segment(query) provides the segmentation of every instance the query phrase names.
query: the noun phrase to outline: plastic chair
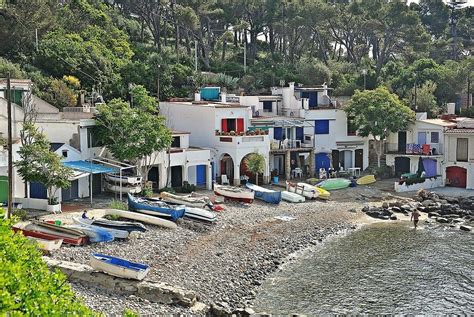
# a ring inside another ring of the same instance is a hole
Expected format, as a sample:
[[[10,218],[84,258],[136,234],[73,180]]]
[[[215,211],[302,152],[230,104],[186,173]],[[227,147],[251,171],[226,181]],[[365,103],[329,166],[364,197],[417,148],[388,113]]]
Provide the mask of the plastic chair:
[[[223,174],[221,176],[221,185],[230,185],[227,175]]]

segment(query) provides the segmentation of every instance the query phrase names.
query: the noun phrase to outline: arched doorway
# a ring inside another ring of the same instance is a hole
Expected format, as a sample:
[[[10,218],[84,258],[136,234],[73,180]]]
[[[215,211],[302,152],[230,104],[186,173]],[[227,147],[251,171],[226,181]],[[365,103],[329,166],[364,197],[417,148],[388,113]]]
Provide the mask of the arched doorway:
[[[220,163],[220,175],[226,175],[229,182],[233,182],[234,176],[234,163],[232,157],[228,154],[226,153],[221,156]]]
[[[256,175],[250,171],[247,165],[247,160],[251,154],[247,154],[247,155],[243,157],[240,163],[240,169],[241,183],[245,183],[245,181],[255,184],[257,183],[256,179]],[[263,184],[263,172],[258,174],[258,184]]]
[[[465,168],[457,166],[446,167],[446,185],[449,186],[455,187],[466,188],[467,180],[467,171]]]

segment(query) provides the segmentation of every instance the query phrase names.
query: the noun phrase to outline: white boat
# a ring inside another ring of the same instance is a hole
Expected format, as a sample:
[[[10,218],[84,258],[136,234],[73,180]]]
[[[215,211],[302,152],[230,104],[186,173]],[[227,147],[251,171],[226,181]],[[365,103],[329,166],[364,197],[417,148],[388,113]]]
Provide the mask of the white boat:
[[[98,229],[104,230],[108,232],[115,238],[124,239],[128,238],[129,234],[129,232],[124,230],[120,230],[109,228],[104,228],[97,226],[92,225],[93,220],[91,219],[86,219],[78,217],[73,217],[73,222],[77,224],[88,226]]]
[[[27,236],[28,239],[33,240],[37,242],[40,249],[50,252],[56,250],[60,248],[63,242],[63,239],[54,239],[46,240],[46,239]]]
[[[183,205],[190,207],[203,208],[207,205],[211,204],[210,199],[204,196],[202,197],[193,197],[190,195],[181,196],[166,192],[162,192],[160,195],[161,199],[166,202],[174,204]]]
[[[149,272],[149,266],[144,264],[132,262],[127,260],[107,255],[99,254],[98,253],[90,255],[90,265],[93,269],[115,276],[122,278],[138,280],[143,280]]]
[[[200,208],[190,207],[186,207],[185,209],[185,213],[184,217],[209,222],[215,222],[217,219],[217,214],[214,212],[210,211]]]
[[[214,184],[214,191],[216,195],[224,196],[226,198],[234,200],[242,201],[248,203],[252,203],[254,199],[254,192],[248,189],[244,188],[235,187],[226,185],[222,185]]]
[[[123,186],[120,188],[120,185],[117,185],[110,183],[105,182],[105,186],[107,190],[112,192],[119,193],[120,191],[121,188],[122,192],[123,193],[129,193],[134,194],[139,193],[143,190],[142,189],[140,185],[130,186],[121,185]]]
[[[142,180],[142,177],[138,176],[122,175],[121,177],[120,174],[113,174],[107,173],[109,174],[105,174],[105,179],[110,182],[118,183],[122,183],[122,185],[130,184],[134,185],[139,184],[141,184]]]
[[[281,194],[281,198],[286,201],[294,203],[305,202],[305,197],[300,195],[293,192],[286,191],[282,191]]]
[[[164,227],[172,229],[177,229],[177,223],[168,220],[140,213],[121,210],[115,209],[106,209],[104,215],[115,215],[119,216],[123,218],[134,220],[150,224]]]
[[[287,181],[286,182],[287,186],[287,190],[303,196],[310,199],[314,199],[318,197],[320,193],[318,189],[316,187],[309,184],[303,183],[294,183]]]

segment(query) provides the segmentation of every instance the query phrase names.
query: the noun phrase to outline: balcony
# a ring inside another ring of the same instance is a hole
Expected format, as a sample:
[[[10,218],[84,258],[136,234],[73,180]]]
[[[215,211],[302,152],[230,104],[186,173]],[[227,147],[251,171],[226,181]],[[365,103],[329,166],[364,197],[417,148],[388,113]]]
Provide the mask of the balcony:
[[[385,154],[393,154],[416,155],[442,155],[444,150],[443,144],[439,143],[427,144],[407,143],[405,147],[401,146],[397,143],[385,143]]]
[[[223,145],[235,146],[239,145],[244,146],[259,146],[264,145],[266,141],[268,143],[269,139],[268,135],[224,135],[226,136],[220,135],[222,136],[216,136],[218,143],[222,144]]]
[[[312,138],[307,138],[306,136],[308,135],[305,135],[305,140],[303,143],[301,140],[291,139],[286,139],[282,141],[276,140],[272,140],[270,146],[271,151],[282,151],[300,149],[311,149],[314,147],[313,140]]]

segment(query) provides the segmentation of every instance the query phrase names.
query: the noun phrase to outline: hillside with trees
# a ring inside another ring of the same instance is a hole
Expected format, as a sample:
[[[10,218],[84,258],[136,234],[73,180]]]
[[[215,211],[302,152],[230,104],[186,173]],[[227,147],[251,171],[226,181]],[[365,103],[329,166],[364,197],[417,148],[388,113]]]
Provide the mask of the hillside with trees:
[[[434,116],[449,102],[456,102],[456,94],[469,92],[474,65],[472,56],[474,27],[474,7],[460,6],[455,9],[440,0],[424,0],[408,5],[400,1],[333,1],[313,0],[285,1],[263,0],[192,0],[107,0],[37,0],[5,0],[0,10],[0,78],[8,71],[16,78],[31,78],[35,83],[36,94],[60,108],[77,104],[79,90],[99,90],[108,101],[114,98],[129,98],[131,84],[141,85],[156,94],[159,80],[160,99],[189,96],[202,84],[215,84],[236,92],[260,93],[272,85],[293,81],[307,85],[326,83],[333,87],[335,96],[350,96],[358,89],[385,86],[408,104],[414,105],[414,89],[419,97],[418,107]]]

